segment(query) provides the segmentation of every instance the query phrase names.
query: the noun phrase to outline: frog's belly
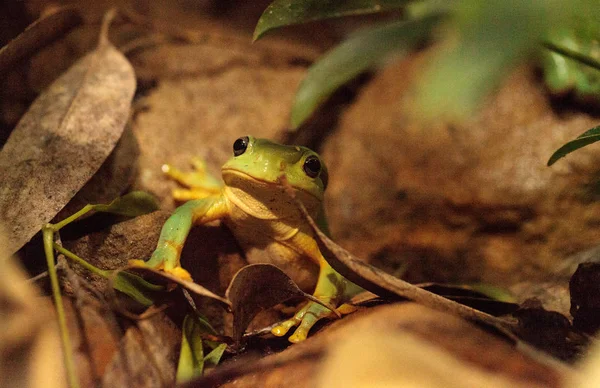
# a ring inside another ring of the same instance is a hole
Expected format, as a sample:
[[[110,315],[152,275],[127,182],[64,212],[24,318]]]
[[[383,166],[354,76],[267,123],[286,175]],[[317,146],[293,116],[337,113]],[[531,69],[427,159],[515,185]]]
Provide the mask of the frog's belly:
[[[286,273],[303,291],[311,293],[314,289],[317,280],[319,268],[317,264],[309,257],[300,253],[282,242],[277,241],[272,237],[265,233],[269,225],[253,225],[252,229],[242,225],[238,225],[231,222],[226,222],[227,226],[231,229],[238,242],[244,251],[248,262],[252,264],[259,263],[267,263],[275,265]]]

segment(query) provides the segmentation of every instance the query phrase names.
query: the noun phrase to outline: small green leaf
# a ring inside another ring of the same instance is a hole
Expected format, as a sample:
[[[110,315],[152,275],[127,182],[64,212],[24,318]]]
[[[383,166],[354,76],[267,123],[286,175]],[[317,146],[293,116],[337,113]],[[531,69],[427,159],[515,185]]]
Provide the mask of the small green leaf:
[[[579,136],[575,139],[567,143],[561,147],[552,155],[548,161],[547,166],[551,166],[553,164],[561,158],[574,151],[578,149],[593,143],[600,141],[600,125],[585,132]]]
[[[218,365],[223,354],[227,347],[226,343],[221,343],[208,354],[204,359],[204,363],[205,367],[214,367]]]
[[[267,8],[261,16],[256,26],[253,37],[255,41],[260,38],[268,31],[284,26],[292,25],[331,18],[336,18],[345,16],[378,13],[402,8],[410,1],[406,0],[349,0],[345,1],[333,0],[274,0]]]
[[[326,54],[308,70],[307,76],[302,82],[297,93],[291,115],[291,124],[294,129],[304,122],[337,88],[363,72],[377,65],[392,53],[406,53],[418,42],[429,35],[430,31],[442,19],[442,14],[437,13],[426,16],[420,19],[403,22],[394,22],[356,33],[347,40]]]
[[[163,291],[165,287],[153,284],[136,275],[129,272],[119,271],[114,278],[112,287],[129,296],[143,305],[148,306],[154,304],[154,301],[156,292]]]
[[[116,199],[107,205],[104,204],[92,205],[93,210],[121,215],[131,217],[135,217],[152,212],[158,209],[159,207],[154,197],[148,193],[141,191],[134,191]]]
[[[194,315],[188,314],[184,319],[182,331],[182,341],[176,379],[178,383],[182,383],[202,375],[204,367],[204,359],[202,337],[201,338],[202,329]]]
[[[455,119],[462,119],[468,116],[484,101],[484,97],[498,85],[504,76],[528,54],[538,49],[540,41],[551,26],[558,25],[562,18],[571,11],[564,0],[527,0],[491,1],[463,0],[457,2],[452,20],[456,31],[452,34],[447,34],[446,44],[430,62],[423,75],[416,100],[418,112],[429,119],[440,117]]]

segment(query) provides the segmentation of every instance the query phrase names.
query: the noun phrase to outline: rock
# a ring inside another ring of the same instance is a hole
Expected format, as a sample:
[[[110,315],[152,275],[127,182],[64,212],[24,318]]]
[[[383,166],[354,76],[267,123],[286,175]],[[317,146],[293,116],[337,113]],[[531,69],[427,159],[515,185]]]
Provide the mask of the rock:
[[[484,106],[483,110],[466,123],[458,124],[438,122],[425,125],[413,119],[409,113],[415,74],[423,62],[423,56],[416,56],[390,65],[362,90],[353,106],[343,116],[338,130],[325,144],[323,155],[331,172],[326,205],[334,239],[355,254],[393,271],[403,264],[407,266],[406,278],[413,281],[481,281],[507,286],[524,279],[532,281],[543,279],[565,256],[593,246],[600,232],[600,202],[593,201],[599,194],[593,183],[600,172],[600,153],[591,147],[582,149],[551,167],[546,167],[547,160],[558,147],[597,124],[594,118],[585,113],[554,110],[533,72],[527,68],[517,70]]]
[[[187,170],[191,156],[200,156],[206,161],[212,173],[220,176],[220,167],[232,154],[232,144],[238,137],[250,134],[259,137],[275,138],[288,124],[289,108],[293,99],[295,90],[305,71],[305,67],[274,68],[268,65],[258,66],[236,65],[236,61],[216,71],[206,71],[182,79],[164,80],[144,99],[144,111],[138,109],[133,128],[140,147],[139,174],[135,187],[152,192],[162,199],[162,205],[168,208],[174,205],[169,192],[176,185],[164,177],[161,171],[162,164],[169,163],[182,169]],[[177,51],[181,56],[190,55],[216,57],[215,50],[193,45]]]

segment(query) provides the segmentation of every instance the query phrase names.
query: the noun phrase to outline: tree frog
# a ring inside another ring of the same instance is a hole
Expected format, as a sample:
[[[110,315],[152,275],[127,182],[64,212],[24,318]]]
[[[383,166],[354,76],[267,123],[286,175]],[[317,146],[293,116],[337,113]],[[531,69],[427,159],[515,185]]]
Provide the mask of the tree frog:
[[[330,305],[338,306],[363,290],[335,271],[326,261],[320,251],[310,228],[280,182],[280,177],[284,175],[309,213],[326,232],[326,224],[323,211],[323,198],[328,178],[327,170],[319,155],[306,147],[281,145],[268,140],[246,136],[237,139],[233,144],[233,156],[221,167],[224,185],[206,174],[200,161],[195,163],[196,172],[186,174],[169,166],[162,167],[165,173],[191,189],[174,191],[175,198],[190,200],[177,208],[163,226],[156,249],[148,261],[134,264],[161,269],[184,279],[191,279],[189,273],[180,266],[180,256],[183,245],[192,225],[221,220],[229,227],[243,249],[250,262],[260,250],[262,260],[276,265],[293,278],[296,271],[307,273],[306,268],[312,266],[319,269],[314,296]],[[293,326],[299,326],[289,338],[292,343],[304,340],[312,326],[320,319],[331,314],[330,310],[315,302],[309,302],[292,317],[271,329],[275,336],[284,336]]]

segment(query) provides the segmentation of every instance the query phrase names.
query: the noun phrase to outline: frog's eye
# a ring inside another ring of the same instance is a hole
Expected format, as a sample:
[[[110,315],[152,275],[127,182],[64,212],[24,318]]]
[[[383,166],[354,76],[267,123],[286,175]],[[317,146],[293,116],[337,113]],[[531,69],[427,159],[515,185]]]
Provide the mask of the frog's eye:
[[[246,135],[245,137],[241,137],[236,140],[233,144],[233,146],[234,156],[238,156],[243,154],[246,150],[248,146],[249,142],[249,139]]]
[[[310,155],[305,159],[303,167],[304,171],[308,176],[312,178],[316,178],[319,174],[321,171],[321,167],[322,169],[321,163],[318,157],[314,155]]]

